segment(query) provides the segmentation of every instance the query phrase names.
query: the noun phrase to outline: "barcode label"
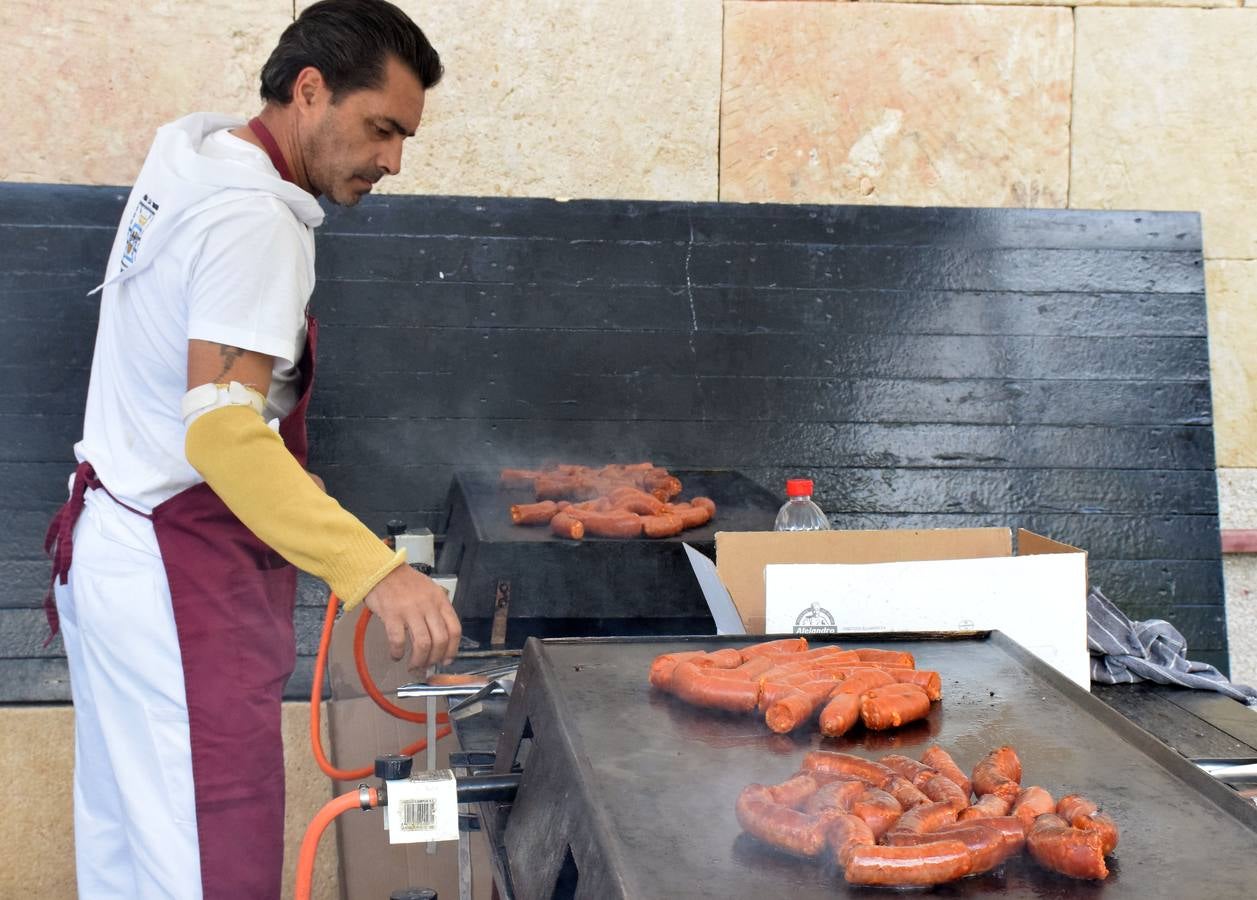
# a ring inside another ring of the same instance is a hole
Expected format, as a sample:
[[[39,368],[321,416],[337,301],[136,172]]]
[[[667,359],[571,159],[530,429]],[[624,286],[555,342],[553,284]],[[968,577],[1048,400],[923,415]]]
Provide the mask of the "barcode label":
[[[404,800],[401,805],[401,826],[403,831],[431,831],[435,829],[436,809],[437,802],[435,798]]]

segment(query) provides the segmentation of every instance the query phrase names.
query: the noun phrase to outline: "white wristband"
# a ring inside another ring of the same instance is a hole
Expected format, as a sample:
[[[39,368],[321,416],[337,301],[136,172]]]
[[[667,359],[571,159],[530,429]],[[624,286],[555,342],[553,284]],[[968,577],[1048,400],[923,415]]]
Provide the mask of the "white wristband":
[[[251,406],[261,417],[265,407],[265,399],[259,392],[232,380],[229,384],[204,384],[190,390],[181,399],[181,413],[185,427],[190,425],[203,414],[217,408],[229,406]]]

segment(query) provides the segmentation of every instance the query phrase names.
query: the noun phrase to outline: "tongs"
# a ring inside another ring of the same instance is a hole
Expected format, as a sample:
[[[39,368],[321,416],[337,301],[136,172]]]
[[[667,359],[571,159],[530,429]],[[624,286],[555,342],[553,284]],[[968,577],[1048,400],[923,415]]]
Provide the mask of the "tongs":
[[[1221,781],[1232,784],[1257,784],[1257,758],[1253,757],[1243,758],[1193,758],[1191,761],[1206,773]]]
[[[398,697],[433,697],[462,698],[449,706],[447,712],[452,718],[461,719],[479,711],[479,701],[493,694],[509,695],[513,688],[518,664],[498,666],[461,674],[483,676],[487,681],[482,685],[474,684],[452,685],[435,685],[424,683],[407,684],[397,688]]]

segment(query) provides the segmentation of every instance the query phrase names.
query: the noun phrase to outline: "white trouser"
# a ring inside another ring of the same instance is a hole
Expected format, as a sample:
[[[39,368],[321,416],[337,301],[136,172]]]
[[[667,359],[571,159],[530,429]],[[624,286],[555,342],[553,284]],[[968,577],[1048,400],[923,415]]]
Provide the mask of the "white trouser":
[[[68,586],[57,584],[55,594],[69,667],[75,715],[74,817],[78,892],[83,900],[198,899],[202,893],[184,677],[166,576],[151,521],[122,507],[101,490],[88,490],[84,510],[76,526]]]

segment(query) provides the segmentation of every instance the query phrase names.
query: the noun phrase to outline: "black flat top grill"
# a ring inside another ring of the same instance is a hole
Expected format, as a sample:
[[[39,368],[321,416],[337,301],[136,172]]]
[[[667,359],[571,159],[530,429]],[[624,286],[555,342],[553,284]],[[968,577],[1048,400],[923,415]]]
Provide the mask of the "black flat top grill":
[[[508,512],[511,504],[535,502],[531,490],[500,488],[496,474],[456,473],[449,500],[450,517],[436,569],[459,576],[455,603],[467,634],[480,641],[488,639],[495,613],[505,621],[505,645],[519,647],[528,636],[700,634],[714,632],[710,615],[683,548],[684,542],[712,556],[716,531],[770,531],[781,500],[737,471],[673,471],[683,484],[682,498],[707,495],[718,505],[714,521],[671,538],[626,540],[591,537],[576,542],[554,536],[546,526],[515,526]]]
[[[995,746],[1011,743],[1023,760],[1025,785],[1040,784],[1057,796],[1080,791],[1095,800],[1119,822],[1122,837],[1103,883],[1079,882],[1044,871],[1023,855],[995,872],[936,888],[933,893],[950,896],[1151,898],[1156,897],[1257,897],[1257,809],[997,632],[956,640],[873,640],[867,635],[847,638],[847,645],[896,647],[913,651],[920,667],[938,669],[943,677],[944,697],[924,723],[877,735],[859,729],[850,736],[822,742],[818,734],[772,735],[758,718],[701,711],[649,690],[646,679],[652,657],[669,650],[717,647],[726,639],[529,642],[496,754],[502,772],[518,754],[525,775],[514,805],[486,812],[487,829],[505,863],[509,887],[520,900],[549,900],[556,896],[612,898],[754,898],[788,896],[793,900],[874,894],[873,889],[851,887],[822,865],[781,855],[741,833],[733,814],[734,798],[747,783],[777,783],[796,771],[806,750],[821,747],[875,757],[892,751],[917,756],[931,743],[940,743],[966,768]]]

